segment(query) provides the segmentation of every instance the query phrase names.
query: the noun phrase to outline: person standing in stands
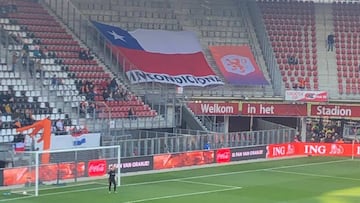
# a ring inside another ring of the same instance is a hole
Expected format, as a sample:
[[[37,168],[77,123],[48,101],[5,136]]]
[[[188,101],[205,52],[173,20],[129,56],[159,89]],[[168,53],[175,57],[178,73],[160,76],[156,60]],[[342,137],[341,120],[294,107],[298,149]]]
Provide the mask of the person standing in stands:
[[[331,51],[329,50],[333,51],[333,47],[335,42],[335,37],[333,33],[330,33],[327,38],[328,51]]]
[[[14,50],[12,57],[12,71],[15,71],[16,65],[18,60],[18,56],[16,52]]]

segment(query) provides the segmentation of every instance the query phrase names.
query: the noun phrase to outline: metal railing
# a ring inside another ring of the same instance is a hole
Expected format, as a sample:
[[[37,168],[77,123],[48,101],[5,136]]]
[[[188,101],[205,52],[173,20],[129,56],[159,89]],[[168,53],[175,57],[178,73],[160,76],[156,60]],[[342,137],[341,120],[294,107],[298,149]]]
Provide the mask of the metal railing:
[[[237,132],[231,133],[222,133],[192,132],[193,134],[162,133],[157,132],[145,131],[131,132],[126,132],[120,136],[102,136],[102,144],[107,146],[112,145],[120,145],[122,151],[121,153],[123,157],[142,156],[173,152],[172,153],[198,150],[202,150],[207,143],[209,143],[211,149],[214,149],[226,147],[232,147],[251,146],[281,143],[292,142],[297,132],[295,129],[285,128],[283,129],[260,131]]]

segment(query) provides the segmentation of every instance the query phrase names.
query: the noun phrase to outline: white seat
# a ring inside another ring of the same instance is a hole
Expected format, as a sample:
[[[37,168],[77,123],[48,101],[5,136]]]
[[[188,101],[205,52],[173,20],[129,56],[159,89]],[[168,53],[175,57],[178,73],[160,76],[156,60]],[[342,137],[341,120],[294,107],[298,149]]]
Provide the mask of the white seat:
[[[12,130],[10,129],[6,129],[6,135],[13,135],[12,134]],[[4,136],[6,137],[8,136]]]
[[[7,143],[5,142],[9,142],[8,137],[8,135],[6,135],[2,137],[2,142]]]
[[[1,129],[0,133],[1,137],[2,137],[6,135],[6,129]]]
[[[15,97],[21,97],[21,92],[20,91],[16,91],[15,93]]]

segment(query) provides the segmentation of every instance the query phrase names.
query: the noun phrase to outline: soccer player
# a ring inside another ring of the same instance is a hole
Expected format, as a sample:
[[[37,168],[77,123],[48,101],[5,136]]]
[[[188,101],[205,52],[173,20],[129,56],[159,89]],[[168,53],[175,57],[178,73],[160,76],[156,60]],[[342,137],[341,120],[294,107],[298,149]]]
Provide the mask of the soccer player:
[[[113,183],[113,188],[115,193],[117,193],[116,188],[116,181],[115,179],[116,175],[115,168],[113,167],[111,167],[109,173],[108,171],[109,179],[109,185],[108,190],[109,188],[109,193],[111,193],[111,187]]]

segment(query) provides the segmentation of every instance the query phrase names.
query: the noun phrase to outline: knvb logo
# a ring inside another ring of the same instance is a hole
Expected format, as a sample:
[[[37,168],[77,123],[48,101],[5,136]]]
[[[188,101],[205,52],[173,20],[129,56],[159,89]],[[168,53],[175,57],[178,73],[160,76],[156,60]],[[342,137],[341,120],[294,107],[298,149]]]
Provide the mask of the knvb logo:
[[[255,71],[255,68],[248,57],[244,57],[239,55],[227,55],[223,57],[222,56],[221,61],[226,71],[229,72],[240,75],[246,75]]]
[[[79,146],[86,143],[86,139],[84,138],[80,138],[82,139],[76,139],[73,141],[73,145],[75,146]]]
[[[94,176],[101,176],[106,174],[106,164],[107,166],[106,160],[91,160],[93,161],[89,161],[88,166],[88,175],[89,177]]]

